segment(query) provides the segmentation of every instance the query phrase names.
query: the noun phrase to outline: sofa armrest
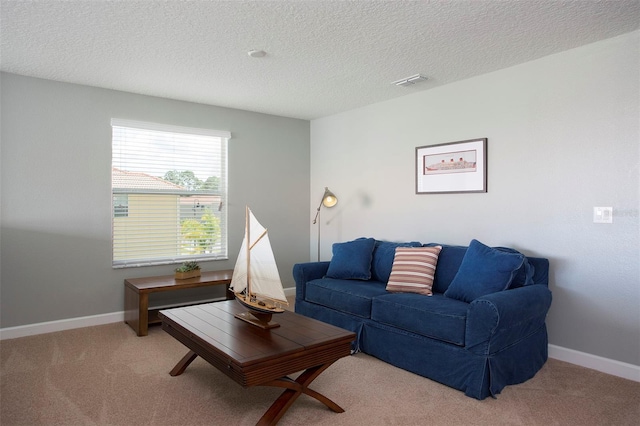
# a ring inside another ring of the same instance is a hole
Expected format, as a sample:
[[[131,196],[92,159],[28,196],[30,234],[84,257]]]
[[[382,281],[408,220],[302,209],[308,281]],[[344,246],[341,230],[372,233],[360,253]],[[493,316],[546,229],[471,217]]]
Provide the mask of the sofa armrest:
[[[486,355],[495,353],[531,335],[545,325],[545,321],[552,299],[551,291],[544,285],[530,285],[524,287],[493,293],[479,298],[470,303],[467,316],[465,343],[466,349],[478,354]]]
[[[293,276],[296,286],[296,300],[304,300],[306,284],[307,282],[324,277],[329,267],[330,261],[326,261],[324,262],[319,262],[299,263],[294,265],[293,270]]]

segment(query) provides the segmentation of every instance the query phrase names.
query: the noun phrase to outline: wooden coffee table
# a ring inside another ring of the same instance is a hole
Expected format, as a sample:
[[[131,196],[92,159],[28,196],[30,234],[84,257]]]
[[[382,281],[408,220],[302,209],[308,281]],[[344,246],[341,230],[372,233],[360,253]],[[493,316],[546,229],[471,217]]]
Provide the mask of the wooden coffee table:
[[[286,389],[259,420],[258,425],[275,425],[298,397],[303,393],[317,399],[335,412],[345,412],[342,408],[325,396],[309,388],[312,381],[337,360],[350,354],[351,343],[355,338],[355,333],[288,311],[274,316],[273,320],[279,323],[280,327],[264,330],[235,318],[235,314],[247,310],[234,300],[170,309],[161,311],[162,328],[190,350],[169,373],[173,376],[181,375],[196,357],[200,356],[243,387],[258,386],[274,386]],[[303,370],[295,380],[286,376]]]

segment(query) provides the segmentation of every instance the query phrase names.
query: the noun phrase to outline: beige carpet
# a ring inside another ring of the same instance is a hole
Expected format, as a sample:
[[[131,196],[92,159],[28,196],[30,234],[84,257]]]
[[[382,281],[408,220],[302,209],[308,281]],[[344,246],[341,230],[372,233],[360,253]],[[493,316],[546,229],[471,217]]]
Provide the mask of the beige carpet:
[[[0,422],[2,426],[21,425],[254,425],[282,389],[260,387],[244,389],[198,357],[180,377],[170,377],[169,372],[187,349],[158,327],[151,327],[149,336],[138,338],[126,324],[118,323],[10,340],[0,341]],[[638,425],[640,417],[640,384],[551,359],[532,380],[520,385],[507,387],[497,398],[480,401],[466,397],[460,392],[384,363],[370,356],[359,354],[338,361],[315,381],[312,387],[335,401],[345,409],[346,413],[334,413],[312,398],[302,395],[282,419],[280,425],[622,425]]]

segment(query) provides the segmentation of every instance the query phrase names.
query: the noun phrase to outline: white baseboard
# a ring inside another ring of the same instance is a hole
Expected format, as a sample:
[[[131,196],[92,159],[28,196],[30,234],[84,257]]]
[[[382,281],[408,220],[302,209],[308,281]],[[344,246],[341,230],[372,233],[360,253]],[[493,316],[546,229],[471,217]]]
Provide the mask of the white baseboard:
[[[555,359],[595,370],[608,374],[620,377],[634,381],[640,382],[640,366],[635,365],[601,357],[594,355],[550,344],[548,346],[549,357]]]
[[[119,312],[74,318],[19,326],[14,327],[0,328],[0,340],[10,339],[48,333],[73,329],[91,326],[103,325],[118,322],[124,322],[124,311]],[[283,289],[287,297],[295,295],[295,287]],[[169,306],[156,306],[151,309],[159,309],[175,307],[175,305]],[[214,299],[201,301],[203,303],[214,301],[223,299]]]
[[[6,328],[0,329],[0,340],[10,339],[35,335],[79,328],[106,324],[118,322],[124,322],[124,311],[119,312],[60,320]]]

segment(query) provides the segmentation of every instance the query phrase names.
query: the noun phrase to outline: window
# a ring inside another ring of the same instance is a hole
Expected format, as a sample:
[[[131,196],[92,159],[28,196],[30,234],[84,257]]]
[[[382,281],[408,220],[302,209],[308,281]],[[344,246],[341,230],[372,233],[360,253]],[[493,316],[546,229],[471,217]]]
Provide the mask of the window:
[[[114,193],[113,196],[113,201],[114,217],[128,217],[128,194]]]
[[[112,222],[113,268],[178,263],[188,260],[204,260],[227,259],[227,143],[231,133],[223,131],[187,128],[117,119],[112,119]]]

